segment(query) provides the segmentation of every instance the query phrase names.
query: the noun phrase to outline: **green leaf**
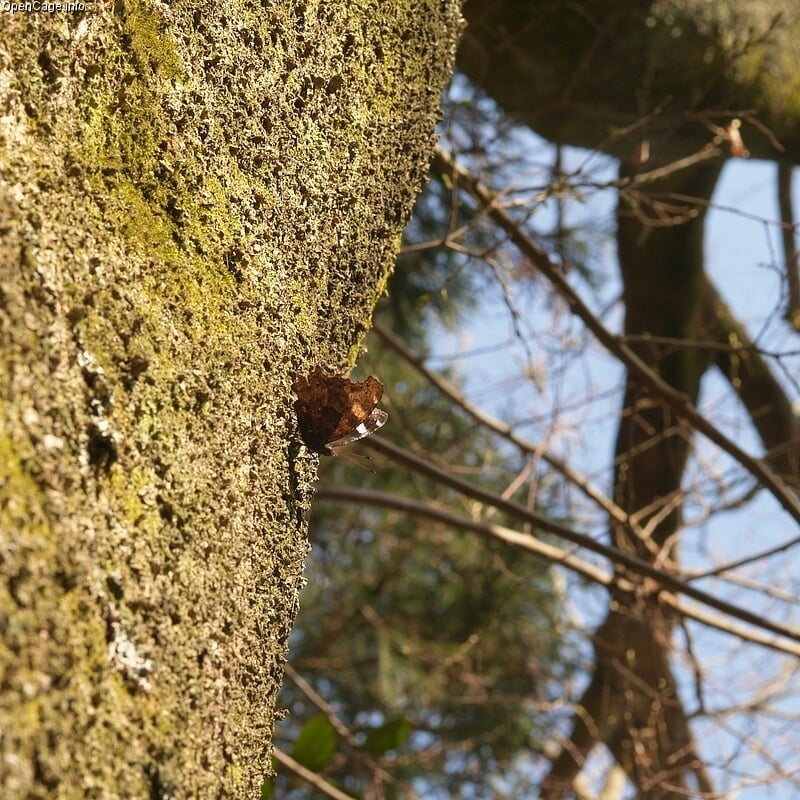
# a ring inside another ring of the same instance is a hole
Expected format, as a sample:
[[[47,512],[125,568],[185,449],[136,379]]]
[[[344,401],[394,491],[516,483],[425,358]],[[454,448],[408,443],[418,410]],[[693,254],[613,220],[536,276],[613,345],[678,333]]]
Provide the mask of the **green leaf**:
[[[336,731],[324,714],[318,714],[310,719],[302,728],[294,743],[292,757],[302,765],[314,772],[320,772],[330,761],[336,749],[337,739]]]
[[[379,727],[371,728],[366,731],[366,738],[363,746],[364,750],[375,755],[382,755],[388,751],[398,749],[409,737],[412,728],[407,720],[401,718],[389,722]]]

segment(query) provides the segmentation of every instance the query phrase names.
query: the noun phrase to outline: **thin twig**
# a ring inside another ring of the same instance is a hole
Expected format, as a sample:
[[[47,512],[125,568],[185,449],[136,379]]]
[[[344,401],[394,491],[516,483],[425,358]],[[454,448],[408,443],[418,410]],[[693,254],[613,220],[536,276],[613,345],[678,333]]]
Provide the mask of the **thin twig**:
[[[597,504],[617,522],[626,526],[630,525],[628,514],[603,493],[559,458],[546,452],[542,452],[539,445],[519,435],[507,424],[487,413],[471,402],[452,384],[433,371],[426,367],[422,358],[410,350],[402,341],[383,326],[377,323],[372,328],[382,341],[390,347],[454,404],[481,425],[501,436],[518,448],[521,452],[541,457],[545,462],[562,474],[586,496]]]
[[[333,800],[353,800],[352,795],[344,793],[335,786],[316,773],[308,769],[282,751],[280,748],[273,747],[273,757],[291,772],[305,781]]]

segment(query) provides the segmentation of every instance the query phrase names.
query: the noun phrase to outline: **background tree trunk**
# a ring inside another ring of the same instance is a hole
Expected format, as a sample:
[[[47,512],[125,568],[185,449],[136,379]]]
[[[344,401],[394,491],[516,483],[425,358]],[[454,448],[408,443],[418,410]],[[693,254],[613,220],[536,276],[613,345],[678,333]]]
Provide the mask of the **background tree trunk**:
[[[472,0],[464,7],[469,26],[458,65],[501,106],[551,141],[610,153],[626,165],[621,177],[617,240],[626,315],[625,330],[638,354],[651,369],[695,404],[704,371],[715,362],[746,406],[770,456],[767,461],[789,485],[800,486],[800,442],[787,397],[757,353],[746,353],[740,363],[735,343],[750,343],[703,271],[704,218],[725,156],[733,149],[722,132],[736,109],[754,109],[745,136],[753,155],[797,161],[800,138],[800,108],[788,88],[797,86],[796,56],[800,13],[781,4],[727,3],[724,8],[701,3],[605,2],[590,0],[569,6],[549,0],[526,4]],[[695,749],[669,663],[672,624],[651,588],[642,583],[635,603],[611,593],[608,616],[595,635],[594,675],[574,714],[570,741],[554,762],[542,788],[544,796],[555,799],[567,792],[592,746],[604,742],[628,775],[640,798],[680,798],[692,789],[713,790]],[[614,546],[666,567],[674,566],[681,525],[681,484],[691,441],[691,430],[629,375],[616,441],[614,500],[638,525],[649,526],[646,540],[622,524],[611,525]],[[706,340],[720,347],[704,351],[691,343]],[[692,167],[673,163],[693,159]]]
[[[4,797],[256,797],[269,765],[273,709],[302,577],[315,460],[299,454],[290,388],[293,377],[318,363],[343,369],[351,367],[429,160],[441,89],[450,74],[459,24],[457,3],[422,0],[392,8],[366,3],[190,4],[123,2],[72,14],[4,13],[0,68],[0,670],[2,683],[0,783]]]

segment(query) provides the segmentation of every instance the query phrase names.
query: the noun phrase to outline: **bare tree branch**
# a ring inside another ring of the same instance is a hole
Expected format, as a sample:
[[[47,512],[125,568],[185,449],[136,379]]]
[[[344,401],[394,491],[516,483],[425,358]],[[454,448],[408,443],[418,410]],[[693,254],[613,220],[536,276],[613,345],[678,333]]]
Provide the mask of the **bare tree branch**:
[[[506,233],[510,239],[531,262],[549,281],[559,295],[602,344],[624,364],[633,375],[680,418],[684,419],[738,462],[760,483],[772,493],[781,506],[800,524],[800,501],[763,460],[752,457],[701,415],[694,405],[684,393],[676,390],[652,371],[645,362],[615,336],[600,322],[567,281],[562,272],[504,210],[495,205],[495,195],[473,175],[455,163],[448,153],[437,147],[433,167],[464,186]]]
[[[275,747],[273,750],[273,757],[289,771],[333,800],[353,800],[352,796],[342,791],[318,774],[308,769],[292,758],[279,748]]]
[[[598,543],[586,535],[576,533],[516,504],[484,491],[446,473],[374,435],[369,442],[379,451],[444,484],[513,516],[582,546],[653,580],[670,591],[687,596],[709,607],[775,635],[778,639],[748,630],[693,606],[682,603],[666,592],[658,593],[658,600],[701,623],[768,648],[800,656],[800,630],[770,622],[762,617],[697,589],[674,575],[657,569],[645,562]],[[320,486],[317,491],[317,498],[382,506],[421,516],[497,539],[563,566],[600,585],[618,588],[624,595],[636,592],[633,584],[620,576],[607,573],[571,554],[528,535],[498,525],[470,520],[450,511],[386,493],[351,488]]]
[[[777,184],[784,266],[786,273],[787,296],[784,317],[796,330],[800,330],[800,264],[795,241],[796,231],[791,190],[794,165],[781,159],[778,163],[778,175]]]

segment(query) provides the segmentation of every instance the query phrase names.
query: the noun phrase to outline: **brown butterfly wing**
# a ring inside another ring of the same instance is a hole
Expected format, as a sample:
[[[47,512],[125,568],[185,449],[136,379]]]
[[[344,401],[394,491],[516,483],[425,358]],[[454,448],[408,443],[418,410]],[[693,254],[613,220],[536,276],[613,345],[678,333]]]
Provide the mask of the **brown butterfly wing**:
[[[307,377],[301,377],[293,383],[292,388],[298,398],[294,405],[297,414],[300,433],[306,445],[313,451],[327,455],[334,455],[328,444],[344,438],[368,418],[377,405],[383,393],[383,385],[378,379],[371,376],[361,382],[354,382],[340,376],[326,374],[318,367]]]
[[[328,442],[327,447],[333,456],[338,452],[339,448],[361,439],[372,434],[382,427],[388,419],[388,415],[386,411],[376,407],[363,422],[359,423],[357,427],[342,437]]]
[[[329,398],[332,407],[336,408],[339,419],[337,424],[327,441],[328,443],[342,438],[353,431],[361,423],[367,419],[382,397],[384,386],[377,378],[370,376],[364,380],[356,383],[343,378],[340,383],[333,385]]]
[[[338,424],[338,417],[328,404],[328,378],[317,368],[307,377],[300,377],[292,385],[292,389],[298,398],[294,404],[301,436],[306,445],[314,452],[322,453],[326,451],[326,444],[330,435]]]

